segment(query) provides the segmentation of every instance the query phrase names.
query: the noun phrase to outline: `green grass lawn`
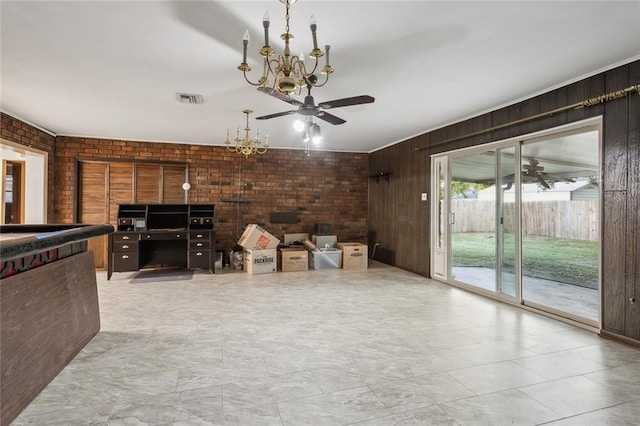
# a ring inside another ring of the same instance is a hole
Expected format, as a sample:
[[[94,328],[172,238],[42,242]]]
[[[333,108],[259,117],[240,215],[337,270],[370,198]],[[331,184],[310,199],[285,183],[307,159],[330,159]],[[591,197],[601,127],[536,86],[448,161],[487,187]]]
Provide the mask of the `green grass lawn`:
[[[598,254],[599,246],[597,242],[557,238],[533,236],[524,236],[522,251],[523,266],[522,271],[524,276],[549,279],[556,281],[579,285],[593,288],[597,288],[598,278]],[[495,268],[495,235],[488,233],[457,233],[453,235],[452,254],[452,260],[453,266],[474,266]],[[504,266],[507,271],[514,272],[514,247],[512,235],[505,235],[505,241]]]

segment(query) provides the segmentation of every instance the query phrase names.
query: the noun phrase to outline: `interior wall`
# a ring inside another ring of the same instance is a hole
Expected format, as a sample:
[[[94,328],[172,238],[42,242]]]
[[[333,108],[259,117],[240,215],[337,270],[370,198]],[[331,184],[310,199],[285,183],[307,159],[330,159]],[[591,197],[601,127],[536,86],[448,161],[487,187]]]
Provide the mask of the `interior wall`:
[[[430,221],[428,207],[417,208],[414,201],[422,187],[429,188],[430,165],[429,158],[432,154],[473,146],[535,132],[597,116],[603,116],[602,189],[603,197],[601,225],[602,247],[603,331],[640,341],[640,244],[637,236],[640,229],[640,94],[633,92],[624,97],[582,108],[573,109],[470,137],[463,136],[555,109],[574,104],[634,85],[640,85],[640,61],[636,61],[518,103],[427,133],[390,147],[371,153],[369,157],[369,173],[373,175],[382,171],[392,173],[386,188],[372,182],[369,203],[369,231],[393,257],[381,260],[430,277],[428,233],[425,227]],[[462,138],[451,142],[446,140]]]
[[[4,139],[9,142],[43,151],[47,153],[48,162],[47,169],[47,201],[45,217],[47,223],[54,223],[55,212],[54,211],[54,185],[50,184],[54,181],[54,165],[55,137],[48,133],[20,120],[0,112],[0,136]],[[24,194],[28,197],[30,194]]]
[[[188,195],[190,203],[215,203],[216,233],[219,248],[229,251],[248,223],[258,223],[282,241],[284,233],[313,233],[315,223],[330,223],[339,241],[367,242],[367,154],[355,153],[313,152],[308,157],[303,151],[270,149],[265,155],[242,156],[222,147],[66,137],[58,137],[56,144],[56,221],[63,223],[74,222],[76,195],[74,183],[76,172],[76,159],[92,160],[151,162],[168,161],[187,164],[190,188]],[[295,212],[298,219],[297,223],[278,223],[270,221],[272,212]]]

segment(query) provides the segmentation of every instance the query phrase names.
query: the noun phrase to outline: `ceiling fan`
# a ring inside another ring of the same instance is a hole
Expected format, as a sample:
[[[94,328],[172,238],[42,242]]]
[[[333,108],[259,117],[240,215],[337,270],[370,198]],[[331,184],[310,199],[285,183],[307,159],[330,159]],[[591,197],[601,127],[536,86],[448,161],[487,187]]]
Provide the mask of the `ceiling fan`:
[[[545,188],[550,190],[550,185],[546,181],[543,176],[544,167],[540,166],[538,160],[531,158],[529,160],[529,164],[523,164],[522,177],[523,182],[537,182]]]
[[[537,182],[545,188],[550,190],[550,186],[548,180],[574,183],[577,181],[571,177],[566,176],[566,174],[552,174],[543,172],[545,167],[540,166],[540,161],[534,158],[529,158],[529,164],[523,164],[522,177],[523,182]]]
[[[575,180],[569,177],[561,175],[555,175],[544,172],[544,167],[540,165],[540,161],[534,158],[530,158],[527,165],[525,163],[522,167],[521,179],[522,183],[538,183],[543,187],[547,189],[551,189],[551,186],[547,180],[569,182],[573,183]],[[509,190],[512,186],[514,182],[514,175],[510,173],[510,175],[503,177],[502,180],[506,185],[503,190]]]
[[[256,117],[255,120],[261,120],[274,118],[298,113],[304,116],[312,117],[315,116],[329,123],[337,125],[347,122],[341,118],[329,113],[323,110],[341,107],[371,103],[376,99],[367,95],[363,95],[335,100],[326,102],[321,102],[317,106],[311,93],[311,87],[316,78],[313,74],[307,86],[308,93],[303,102],[297,100],[270,87],[259,87],[258,90],[299,108],[292,110]]]

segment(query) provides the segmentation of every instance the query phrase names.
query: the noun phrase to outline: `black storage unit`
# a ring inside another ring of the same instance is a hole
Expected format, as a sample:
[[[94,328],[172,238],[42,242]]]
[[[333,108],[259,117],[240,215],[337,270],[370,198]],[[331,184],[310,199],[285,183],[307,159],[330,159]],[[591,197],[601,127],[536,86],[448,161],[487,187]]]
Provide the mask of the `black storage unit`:
[[[215,254],[214,205],[210,204],[123,204],[118,206],[118,212],[116,232],[109,236],[108,245],[109,256],[107,279],[111,278],[113,272],[128,272],[150,267],[182,267],[192,269],[207,269],[215,274]]]

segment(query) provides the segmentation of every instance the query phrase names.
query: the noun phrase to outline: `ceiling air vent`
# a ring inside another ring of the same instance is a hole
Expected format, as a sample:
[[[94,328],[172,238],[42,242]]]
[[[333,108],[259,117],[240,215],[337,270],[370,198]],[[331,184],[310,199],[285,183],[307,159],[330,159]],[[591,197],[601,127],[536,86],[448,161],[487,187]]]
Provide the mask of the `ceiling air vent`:
[[[202,95],[190,94],[181,93],[177,93],[176,95],[177,99],[180,103],[193,104],[201,104],[203,103],[203,99]]]

